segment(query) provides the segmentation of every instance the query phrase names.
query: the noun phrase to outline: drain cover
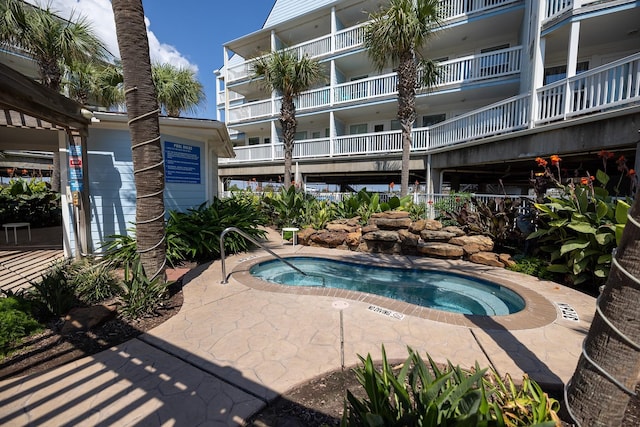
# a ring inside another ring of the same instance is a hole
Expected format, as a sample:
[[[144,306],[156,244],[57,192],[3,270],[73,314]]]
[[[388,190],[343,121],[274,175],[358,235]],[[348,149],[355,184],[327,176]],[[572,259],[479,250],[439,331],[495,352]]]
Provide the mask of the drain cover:
[[[381,307],[373,305],[369,305],[368,310],[369,310],[376,313],[381,314],[394,319],[401,320],[404,318],[404,315],[400,313]]]
[[[577,322],[579,321],[579,317],[578,314],[573,307],[566,303],[556,303],[558,302],[554,303],[557,305],[560,310],[563,319],[572,321]]]
[[[343,310],[341,309],[345,309],[350,306],[349,305],[347,302],[343,301],[335,301],[331,304],[333,308]]]

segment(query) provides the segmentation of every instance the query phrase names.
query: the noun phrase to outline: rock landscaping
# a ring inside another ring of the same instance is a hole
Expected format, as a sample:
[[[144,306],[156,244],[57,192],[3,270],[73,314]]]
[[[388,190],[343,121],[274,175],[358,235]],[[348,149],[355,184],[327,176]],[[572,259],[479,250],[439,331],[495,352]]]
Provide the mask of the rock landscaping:
[[[452,259],[464,259],[479,264],[500,267],[505,267],[515,264],[508,253],[494,253],[494,241],[489,236],[468,234],[459,227],[453,226],[444,227],[441,221],[425,219],[412,221],[408,212],[398,211],[388,211],[373,214],[365,226],[361,226],[359,217],[330,221],[322,231],[307,227],[298,233],[298,244],[310,246],[332,248],[372,253],[413,255]]]

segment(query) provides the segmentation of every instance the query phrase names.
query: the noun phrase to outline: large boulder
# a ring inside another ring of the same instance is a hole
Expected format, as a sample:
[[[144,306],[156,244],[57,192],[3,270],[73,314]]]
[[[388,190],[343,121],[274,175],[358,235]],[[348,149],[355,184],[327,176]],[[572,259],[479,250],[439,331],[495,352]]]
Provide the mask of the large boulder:
[[[504,267],[504,265],[499,259],[497,254],[492,252],[486,252],[482,252],[474,253],[469,256],[469,261],[479,264],[490,266],[500,267]]]
[[[464,254],[462,247],[443,242],[419,242],[417,246],[417,252],[424,255],[439,257],[444,258],[452,258],[456,259],[461,258]]]
[[[362,235],[362,240],[373,241],[383,241],[396,242],[400,241],[400,239],[397,231],[387,230],[380,230],[371,232]]]
[[[61,335],[67,335],[74,332],[81,331],[87,331],[106,322],[107,321],[113,319],[117,313],[117,307],[113,305],[94,305],[96,306],[84,307],[78,307],[71,309],[65,318],[61,331]]]
[[[452,233],[440,230],[438,231],[426,229],[420,232],[420,237],[425,241],[441,241],[446,242],[453,238],[457,236]]]
[[[360,229],[360,225],[356,222],[351,221],[343,219],[338,219],[340,220],[335,220],[328,223],[325,227],[326,230],[331,231],[343,231],[349,233],[354,232]]]
[[[297,243],[303,245],[307,246],[311,243],[310,242],[312,236],[317,233],[317,231],[311,227],[310,227],[302,229],[298,232],[297,237]]]
[[[348,233],[345,240],[345,243],[350,249],[354,249],[358,247],[361,241],[362,235],[363,234],[359,231],[356,231]]]
[[[358,247],[357,251],[362,252],[372,253],[395,254],[402,254],[402,246],[400,242],[396,241],[369,240],[363,239],[361,243]]]
[[[440,230],[444,227],[440,221],[432,219],[426,219],[425,222],[425,229],[435,231]]]
[[[371,219],[400,219],[409,218],[410,216],[409,212],[405,211],[399,211],[393,210],[395,211],[391,211],[377,212],[372,214],[370,218]]]
[[[466,234],[460,227],[456,226],[448,226],[443,228],[442,227],[442,231],[453,233],[456,237],[463,236]]]
[[[372,232],[377,231],[380,229],[374,224],[367,224],[361,228],[361,232],[363,235]]]
[[[345,242],[348,233],[341,231],[321,231],[311,236],[311,240],[316,246],[335,248],[341,245]]]
[[[505,267],[512,267],[516,265],[517,263],[512,258],[510,254],[502,253],[498,255],[498,259],[503,263]]]
[[[477,245],[480,251],[492,251],[494,246],[494,242],[490,237],[482,235],[473,235],[469,236],[460,236],[451,238],[448,243],[455,245],[461,246],[472,245]]]

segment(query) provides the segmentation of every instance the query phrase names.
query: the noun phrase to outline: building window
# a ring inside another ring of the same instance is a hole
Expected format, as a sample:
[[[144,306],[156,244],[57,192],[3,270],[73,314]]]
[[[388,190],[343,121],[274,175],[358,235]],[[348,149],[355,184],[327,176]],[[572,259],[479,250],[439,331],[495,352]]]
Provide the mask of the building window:
[[[258,137],[250,137],[248,140],[249,145],[256,145],[260,144],[260,138]]]
[[[270,138],[266,137],[268,138],[264,138],[264,144],[270,144]]]
[[[384,130],[384,124],[376,124],[378,125],[374,125],[374,132],[383,132]]]
[[[312,133],[312,134],[311,138],[314,139],[319,139],[320,137],[320,133],[319,131],[315,131],[313,132]]]
[[[396,119],[392,119],[394,120],[391,120],[391,126],[390,126],[392,131],[399,130],[401,129],[400,121]]]
[[[307,138],[307,131],[298,131],[300,132],[296,132],[294,138],[295,141],[306,140]]]
[[[427,115],[422,117],[422,127],[428,127],[438,123],[446,120],[446,114],[442,113],[444,114]]]
[[[566,65],[562,65],[558,66],[545,68],[544,73],[544,80],[543,84],[546,85],[564,79],[567,75],[567,69]],[[579,74],[588,70],[589,61],[586,61],[577,63],[576,68],[576,74]]]
[[[350,135],[367,133],[368,129],[367,124],[353,124],[355,125],[350,125],[350,131],[349,133]]]

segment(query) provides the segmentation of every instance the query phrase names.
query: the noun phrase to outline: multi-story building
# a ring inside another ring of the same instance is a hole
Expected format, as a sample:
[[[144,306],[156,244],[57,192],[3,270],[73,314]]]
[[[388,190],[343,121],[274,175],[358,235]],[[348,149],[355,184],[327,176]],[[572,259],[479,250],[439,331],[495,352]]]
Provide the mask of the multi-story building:
[[[601,164],[595,153],[604,148],[626,156],[632,168],[637,151],[640,95],[640,2],[635,0],[441,0],[442,22],[421,54],[440,63],[442,78],[432,90],[419,89],[416,102],[418,115],[413,133],[411,177],[432,191],[471,183],[478,192],[502,179],[503,184],[525,191],[536,156],[562,155],[566,171],[594,172]],[[298,123],[294,159],[305,182],[337,183],[345,188],[358,183],[379,184],[399,181],[401,145],[397,114],[396,74],[391,66],[379,73],[373,66],[363,45],[364,28],[371,12],[387,2],[378,0],[277,0],[261,29],[224,44],[225,66],[216,72],[218,83],[218,119],[226,122],[235,145],[235,159],[220,159],[220,174],[222,179],[273,181],[283,172],[283,152],[278,120],[280,104],[278,94],[266,92],[251,76],[254,59],[273,50],[286,49],[318,59],[325,65],[327,82],[300,95],[296,101]]]

